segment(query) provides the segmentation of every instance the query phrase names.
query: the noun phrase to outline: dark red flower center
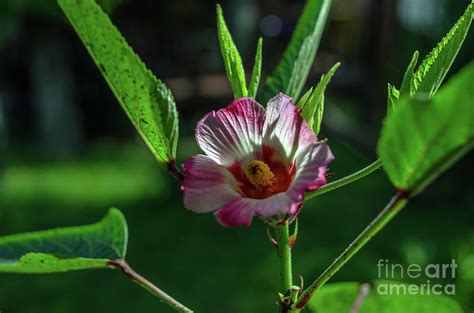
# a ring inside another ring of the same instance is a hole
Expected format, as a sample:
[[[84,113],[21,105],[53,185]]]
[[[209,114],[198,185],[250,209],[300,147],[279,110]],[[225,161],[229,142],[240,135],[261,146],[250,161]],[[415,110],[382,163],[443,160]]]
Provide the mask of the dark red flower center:
[[[274,149],[267,145],[262,145],[262,151],[255,154],[256,159],[244,164],[240,161],[236,161],[228,168],[239,183],[239,191],[243,197],[258,199],[263,199],[271,196],[277,193],[286,191],[290,185],[296,172],[296,168],[295,164],[286,164],[276,157]]]

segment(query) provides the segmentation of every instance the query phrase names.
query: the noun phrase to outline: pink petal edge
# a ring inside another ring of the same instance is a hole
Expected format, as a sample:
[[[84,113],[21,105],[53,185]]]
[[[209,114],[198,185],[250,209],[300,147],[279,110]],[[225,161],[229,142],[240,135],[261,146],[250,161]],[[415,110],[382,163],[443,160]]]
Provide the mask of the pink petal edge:
[[[294,160],[297,150],[308,146],[317,142],[317,137],[312,129],[310,129],[302,117],[299,109],[291,103],[291,98],[281,93],[271,99],[268,102],[263,134],[264,137],[263,142],[279,150],[280,154],[286,158],[290,163]]]
[[[213,211],[233,200],[241,197],[234,186],[238,186],[233,176],[229,173],[227,169],[217,163],[206,155],[196,155],[189,158],[183,166],[186,175],[181,188],[183,190],[184,204],[186,208],[194,212],[201,213],[205,213]]]
[[[261,145],[263,126],[265,118],[265,109],[257,102],[253,99],[249,98],[240,98],[233,101],[228,107],[215,111],[210,112],[199,121],[196,130],[196,140],[201,149],[210,157],[221,165],[228,166],[236,160],[242,160],[251,156]]]

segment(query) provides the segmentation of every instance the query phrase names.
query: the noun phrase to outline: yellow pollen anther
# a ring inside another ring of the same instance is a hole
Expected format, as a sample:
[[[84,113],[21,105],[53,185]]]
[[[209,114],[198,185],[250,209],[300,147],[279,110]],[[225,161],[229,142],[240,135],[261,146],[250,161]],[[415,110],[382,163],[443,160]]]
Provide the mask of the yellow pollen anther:
[[[261,189],[271,187],[275,180],[275,176],[268,165],[264,162],[259,160],[254,160],[249,162],[245,170],[245,174],[248,179],[257,189]]]

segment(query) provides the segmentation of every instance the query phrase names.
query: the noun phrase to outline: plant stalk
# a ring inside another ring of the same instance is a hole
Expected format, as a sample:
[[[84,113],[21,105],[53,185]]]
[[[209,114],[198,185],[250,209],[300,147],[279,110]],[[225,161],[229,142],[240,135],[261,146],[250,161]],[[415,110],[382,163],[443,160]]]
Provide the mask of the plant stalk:
[[[408,201],[408,193],[404,191],[399,191],[379,214],[358,236],[334,261],[299,297],[295,305],[295,309],[303,309],[314,293],[318,290],[343,266],[374,236],[406,205]]]
[[[289,222],[285,221],[283,225],[276,225],[276,236],[278,252],[279,261],[280,279],[280,292],[285,295],[289,295],[291,291],[293,285],[292,272],[292,267],[291,252],[289,232]]]
[[[280,293],[281,295],[279,301],[279,313],[296,313],[301,311],[293,308],[294,301],[296,301],[297,295],[299,288],[294,290],[292,272],[292,263],[291,252],[292,244],[289,229],[289,221],[287,220],[283,223],[275,226],[279,262],[280,282]]]
[[[193,311],[182,304],[163,291],[155,285],[133,270],[127,262],[123,259],[116,260],[110,260],[109,263],[110,266],[117,268],[122,271],[125,275],[135,283],[163,301],[165,303],[178,312],[185,313],[193,313]]]

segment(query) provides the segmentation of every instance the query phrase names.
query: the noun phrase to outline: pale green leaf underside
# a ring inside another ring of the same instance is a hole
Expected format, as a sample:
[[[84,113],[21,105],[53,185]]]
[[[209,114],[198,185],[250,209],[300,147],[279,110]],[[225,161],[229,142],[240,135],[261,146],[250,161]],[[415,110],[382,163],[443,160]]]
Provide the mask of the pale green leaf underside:
[[[259,38],[258,42],[257,47],[254,64],[251,77],[249,84],[248,91],[248,96],[252,98],[256,98],[260,82],[261,75],[262,59],[262,51],[263,39]]]
[[[472,21],[474,9],[474,0],[473,0],[461,17],[448,33],[426,57],[413,75],[410,86],[410,91],[413,96],[416,93],[426,93],[430,98],[434,95],[440,86],[453,62],[459,50],[463,43]]]
[[[178,136],[178,116],[174,99],[169,89],[148,70],[145,65],[128,44],[109,18],[94,0],[57,0],[82,41],[129,118],[160,164],[166,167],[169,162],[175,159]]]
[[[59,257],[51,254],[35,253],[28,253],[21,257],[18,261],[2,260],[0,258],[0,272],[7,272],[23,274],[34,274],[57,273],[79,270],[108,268],[108,259],[77,258],[74,257],[68,258]]]
[[[308,0],[299,19],[290,41],[280,61],[275,69],[266,81],[261,97],[261,102],[265,103],[272,97],[281,92],[285,93],[296,100],[298,97],[306,81],[313,63],[326,22],[329,12],[331,4],[331,0]]]
[[[224,61],[226,72],[234,94],[234,98],[246,97],[248,93],[242,60],[237,48],[234,43],[231,35],[224,18],[222,9],[220,5],[216,5],[217,17],[217,23],[218,37],[221,53]]]
[[[107,261],[125,257],[127,247],[128,235],[127,225],[123,214],[117,209],[110,209],[109,213],[98,223],[91,225],[61,228],[0,237],[0,272],[33,273],[49,273],[94,268],[107,268]]]
[[[412,98],[406,97],[399,100],[396,110],[386,118],[378,145],[378,152],[389,178],[396,187],[410,191],[414,194],[419,192],[454,162],[472,148],[474,140],[474,108],[473,104],[474,94],[474,62],[472,62],[451,78],[447,85],[440,89],[435,97],[430,99],[417,97]]]
[[[439,295],[403,294],[381,295],[377,292],[377,288],[381,287],[380,292],[382,293],[389,288],[389,284],[395,285],[395,288],[407,288],[406,284],[390,281],[376,281],[370,290],[368,295],[363,302],[358,313],[463,313],[462,308],[453,300],[446,296]],[[350,312],[350,311],[360,292],[359,284],[354,282],[344,282],[342,283],[328,284],[318,291],[308,305],[309,310],[316,313],[333,313]]]
[[[312,93],[314,89],[314,87],[310,87],[310,89],[308,89],[298,101],[297,103],[297,107],[301,109],[304,107]]]

